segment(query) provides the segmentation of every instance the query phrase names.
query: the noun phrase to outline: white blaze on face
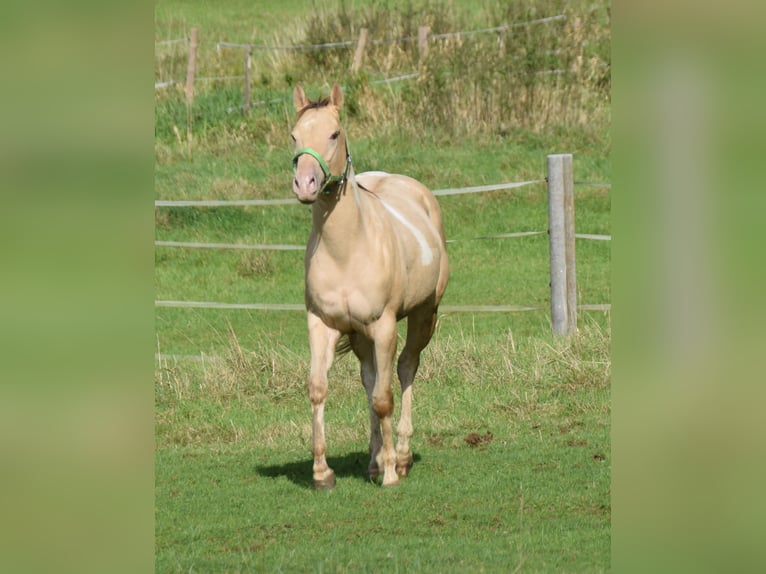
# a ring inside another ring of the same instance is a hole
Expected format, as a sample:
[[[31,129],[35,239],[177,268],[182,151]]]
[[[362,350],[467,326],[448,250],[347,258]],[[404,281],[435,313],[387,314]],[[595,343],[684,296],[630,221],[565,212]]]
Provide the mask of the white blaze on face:
[[[433,253],[430,246],[422,232],[418,229],[399,212],[385,202],[381,200],[381,203],[388,212],[411,232],[419,244],[421,251],[421,263],[425,266],[429,265],[433,260]]]

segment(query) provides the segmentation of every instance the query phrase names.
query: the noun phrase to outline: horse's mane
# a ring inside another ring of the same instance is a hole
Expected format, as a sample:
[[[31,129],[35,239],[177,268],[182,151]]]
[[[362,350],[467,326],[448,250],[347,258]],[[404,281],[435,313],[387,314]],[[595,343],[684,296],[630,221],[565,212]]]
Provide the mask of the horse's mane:
[[[308,110],[312,109],[316,109],[326,107],[330,104],[330,98],[326,97],[318,101],[310,101],[297,113],[297,118],[299,118]]]

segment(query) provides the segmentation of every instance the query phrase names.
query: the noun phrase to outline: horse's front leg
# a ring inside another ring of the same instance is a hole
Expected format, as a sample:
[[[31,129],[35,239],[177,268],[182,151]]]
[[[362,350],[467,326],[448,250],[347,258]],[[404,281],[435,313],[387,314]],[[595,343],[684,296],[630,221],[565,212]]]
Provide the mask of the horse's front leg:
[[[329,327],[317,316],[309,311],[308,316],[308,327],[311,358],[310,374],[308,384],[309,395],[312,407],[312,450],[314,459],[313,470],[313,478],[315,489],[332,489],[335,485],[335,476],[333,471],[328,465],[326,459],[326,446],[324,428],[324,410],[328,388],[328,380],[327,375],[334,358],[335,348],[341,334],[336,330]]]
[[[396,454],[394,446],[392,425],[393,403],[393,395],[391,386],[393,361],[395,356],[397,339],[396,318],[393,313],[386,313],[370,327],[370,334],[375,346],[374,354],[375,358],[376,379],[372,394],[372,409],[379,419],[382,438],[382,446],[377,457],[377,467],[383,469],[383,486],[390,486],[398,484],[398,476],[395,468],[396,462]]]

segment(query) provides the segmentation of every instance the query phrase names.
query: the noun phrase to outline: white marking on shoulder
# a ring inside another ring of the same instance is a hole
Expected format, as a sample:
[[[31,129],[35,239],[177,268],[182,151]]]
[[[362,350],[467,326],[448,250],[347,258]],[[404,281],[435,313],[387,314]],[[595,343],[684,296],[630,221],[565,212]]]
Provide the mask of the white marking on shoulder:
[[[417,241],[421,249],[421,263],[425,266],[429,265],[433,260],[433,253],[431,248],[422,232],[418,229],[399,212],[384,201],[380,200],[384,208],[390,213],[412,233]]]
[[[367,171],[356,175],[358,176],[356,177],[369,176],[386,176],[390,175],[389,173],[382,171]]]

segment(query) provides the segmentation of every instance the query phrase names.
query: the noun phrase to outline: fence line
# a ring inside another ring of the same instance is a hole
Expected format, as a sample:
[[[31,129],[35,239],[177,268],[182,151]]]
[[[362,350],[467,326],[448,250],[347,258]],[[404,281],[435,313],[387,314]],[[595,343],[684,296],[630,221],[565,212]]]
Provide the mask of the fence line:
[[[305,50],[324,49],[336,47],[347,47],[355,44],[355,41],[343,41],[309,45],[273,45],[245,44],[225,42],[220,41],[215,43],[217,49],[223,48],[246,49],[273,50]]]
[[[301,205],[294,199],[252,199],[248,200],[155,200],[154,207],[203,207],[246,206],[287,205]],[[495,184],[460,188],[435,190],[431,193],[438,196],[454,195],[468,193],[484,192],[515,188],[535,184],[544,183],[545,179]]]
[[[499,234],[463,239],[451,239],[446,241],[447,244],[463,241],[488,240],[493,239],[516,238],[533,236],[546,234],[548,231],[526,231],[524,232],[516,232]]]
[[[155,200],[154,207],[210,207],[241,206],[300,205],[295,199],[260,199],[238,200]],[[539,179],[517,182],[511,182],[478,186],[472,186],[461,188],[452,188],[435,190],[431,192],[436,196],[444,196],[473,193],[486,192],[517,188],[530,185],[545,183],[547,179]],[[575,186],[582,186],[611,188],[611,184],[596,182],[575,182]]]
[[[448,33],[449,34],[457,34],[468,35],[482,33],[507,31],[508,29],[522,27],[530,25],[566,20],[568,16],[564,14],[560,14],[522,22],[518,22],[510,24],[505,24],[496,27],[469,31],[463,31]],[[255,45],[223,42],[216,42],[216,44],[225,44],[231,47],[245,47],[250,46],[254,48],[262,47],[269,49],[289,49],[293,46],[275,46],[263,45],[259,46]],[[180,38],[154,41],[156,45],[166,45],[184,42],[188,42],[189,38]],[[389,39],[388,42],[405,41],[411,41],[418,40],[418,37],[405,37],[397,39]],[[592,13],[601,9],[601,6],[593,6],[586,11]],[[427,36],[430,38],[433,37],[437,39],[443,35],[437,34]],[[309,48],[316,47],[325,46],[325,44],[319,44],[315,45],[308,45]],[[337,44],[345,44],[354,41],[338,42]]]
[[[418,78],[420,75],[419,71],[413,73],[407,74],[390,78],[375,80],[370,83],[374,84],[384,84],[396,82],[405,80]]]
[[[579,239],[599,240],[604,241],[611,241],[612,238],[611,235],[589,234],[575,234],[575,237]]]
[[[154,243],[155,247],[174,247],[178,248],[232,250],[256,250],[289,251],[305,251],[305,245],[289,244],[236,244],[168,241],[156,240]],[[457,242],[528,237],[547,234],[547,231],[527,231],[525,232],[517,232],[497,234],[472,238],[454,239],[448,239],[445,243],[450,244]],[[588,234],[575,234],[575,238],[582,239],[607,241],[611,241],[611,235]]]
[[[216,49],[225,48],[242,49],[277,50],[318,50],[339,47],[349,47],[356,44],[356,40],[344,40],[346,41],[329,42],[317,44],[297,45],[252,44],[221,41],[215,41]],[[508,31],[514,28],[543,23],[566,20],[568,16],[561,14],[524,22],[520,22],[482,29],[433,34],[428,34],[425,39],[443,39],[487,33]],[[409,37],[389,38],[373,40],[371,44],[384,44],[419,41],[419,36],[407,36]],[[176,39],[162,40],[155,42],[156,45],[167,45],[188,42],[188,37]]]
[[[245,96],[243,106],[226,108],[229,113],[240,108],[247,115],[253,106],[280,102],[290,98],[266,100],[250,103],[250,86],[249,73],[252,50],[280,50],[297,51],[316,50],[339,47],[346,48],[356,46],[356,53],[353,60],[352,71],[357,71],[361,64],[367,39],[367,28],[361,28],[359,39],[316,44],[298,45],[255,44],[220,41],[215,42],[217,53],[223,48],[243,49],[247,51],[246,76],[228,76],[204,78],[205,81],[225,81],[245,78]],[[516,28],[538,24],[566,20],[569,16],[562,14],[522,22],[508,23],[493,27],[474,30],[433,34],[429,34],[429,26],[420,26],[418,35],[398,38],[374,39],[369,42],[374,45],[418,41],[419,45],[421,65],[428,50],[428,40],[446,39],[488,33],[496,33],[507,32]],[[186,41],[189,45],[189,67],[187,72],[186,87],[187,103],[193,98],[194,67],[197,46],[199,45],[198,28],[191,28],[191,38],[166,40],[155,42],[156,45],[168,45]],[[416,78],[419,74],[414,73],[391,78],[374,81],[373,84],[384,84]],[[536,75],[556,75],[568,73],[572,70],[560,69],[536,71]],[[155,82],[155,90],[168,88],[181,82],[177,80]],[[591,7],[588,12],[595,12],[600,7]],[[555,54],[556,50],[545,53]]]
[[[216,42],[217,50],[221,47],[239,49],[289,50],[301,50],[324,49],[338,47],[349,47],[356,44],[356,40],[341,41],[307,45],[276,45],[235,43],[222,41]],[[562,14],[528,21],[509,24],[504,24],[500,26],[489,28],[467,31],[463,31],[426,35],[426,39],[443,39],[487,33],[507,31],[511,29],[536,24],[565,20],[568,16]],[[372,40],[371,44],[386,44],[402,42],[412,42],[421,40],[418,36],[408,36],[410,37],[391,38]]]
[[[227,309],[232,310],[300,311],[306,311],[305,304],[275,303],[235,303],[200,301],[189,301],[157,300],[154,307],[171,308]],[[439,305],[439,311],[447,313],[472,312],[504,313],[509,312],[525,312],[547,310],[547,305],[536,306],[504,305]],[[607,311],[611,310],[611,304],[587,304],[578,305],[578,309],[596,311]]]
[[[305,311],[305,305],[301,304],[280,304],[258,303],[234,303],[212,302],[190,301],[179,301],[159,300],[155,302],[155,307],[184,308],[230,309],[247,310],[265,310],[288,311]]]
[[[386,78],[370,81],[371,85],[385,84],[419,78],[420,72],[415,72],[390,78]],[[236,76],[226,76],[204,77],[195,78],[195,81],[216,81],[241,80],[245,78],[245,74]],[[536,75],[556,75],[570,72],[572,70],[560,69],[554,69],[550,70],[543,70],[535,72]],[[167,80],[169,81],[157,82],[154,85],[155,89],[167,88],[173,85],[182,83],[182,81],[176,80]],[[252,103],[251,106],[290,101],[290,97],[272,99],[267,101],[263,100]],[[241,109],[241,107],[229,107],[226,111],[231,111],[235,109]]]
[[[249,206],[284,205],[301,205],[293,198],[291,199],[261,199],[239,200],[154,200],[155,207],[209,207],[240,206],[240,207]]]
[[[236,244],[168,241],[156,240],[154,243],[155,247],[167,247],[201,249],[235,250],[294,251],[305,251],[305,245],[289,244]],[[526,231],[524,232],[517,232],[497,234],[472,238],[454,239],[448,239],[446,243],[451,244],[456,242],[514,238],[529,237],[548,234],[548,231]],[[575,234],[576,238],[581,239],[598,240],[607,241],[611,240],[611,235],[583,234]]]
[[[559,21],[567,19],[566,15],[558,15],[520,23],[506,24],[500,26],[470,31],[465,31],[448,33],[434,34],[430,34],[426,37],[429,39],[446,39],[456,37],[468,36],[485,33],[498,32],[505,32],[515,28],[521,27],[534,24],[551,22],[554,21]]]
[[[277,250],[281,251],[296,250],[305,250],[305,245],[273,244],[236,244],[214,243],[190,242],[164,241],[155,241],[154,245],[160,247],[202,248],[208,249],[237,250],[245,249],[246,250]]]
[[[156,240],[153,244],[157,247],[230,250],[246,250],[301,251],[305,250],[305,246],[301,245],[281,244],[242,244],[166,241]],[[155,207],[200,207],[294,205],[300,205],[293,198],[283,199],[220,200],[155,200]],[[519,182],[514,182],[457,188],[434,190],[433,195],[442,196],[486,192],[516,188],[545,182],[546,178]],[[449,239],[446,243],[453,243],[463,241],[516,238],[540,235],[548,233],[547,231],[524,231],[518,232],[504,233],[465,239]],[[611,240],[611,235],[589,234],[575,234],[576,238],[583,239],[607,241]],[[611,187],[609,183],[593,182],[575,182],[575,185],[598,187]]]
[[[576,234],[574,220],[574,180],[571,154],[555,154],[547,156],[547,175],[545,179],[478,186],[456,189],[436,190],[437,195],[448,195],[492,191],[548,182],[548,194],[549,227],[547,233],[550,245],[551,295],[551,318],[554,334],[569,335],[577,331],[577,310],[610,311],[611,304],[592,304],[578,305],[575,266],[575,238],[611,240],[611,236],[591,234]],[[303,311],[306,305],[289,303],[235,303],[200,301],[155,300],[155,307],[280,311]],[[498,305],[443,305],[442,311],[448,313],[523,312],[544,310],[544,306]],[[195,243],[191,242],[158,242],[154,245],[164,246],[233,249],[267,249],[300,250],[303,246],[283,245],[266,246],[259,245]],[[542,231],[525,231],[483,237],[483,239],[531,236],[546,234]],[[283,200],[244,200],[251,204],[255,202],[271,204],[275,202],[296,204],[293,199]],[[213,204],[232,205],[239,202],[226,201],[210,202],[187,202],[183,205]],[[178,204],[179,202],[158,202],[154,204]]]
[[[494,184],[461,188],[434,190],[432,193],[437,196],[455,195],[460,194],[483,192],[494,191],[499,190],[516,188],[535,184],[544,183],[546,179],[539,179],[537,180],[533,180],[518,182]]]
[[[566,20],[568,16],[561,14],[553,16],[545,17],[528,21],[502,25],[495,27],[466,31],[462,31],[427,35],[427,39],[439,39],[495,32],[503,32],[515,28],[531,25]],[[352,40],[308,45],[286,45],[246,44],[221,41],[215,42],[217,47],[223,47],[243,49],[251,48],[256,49],[289,50],[323,49],[333,47],[346,47],[352,45],[356,42]],[[418,36],[383,39],[372,41],[377,44],[419,41]],[[188,42],[188,38],[161,40],[155,42],[156,45],[169,45],[177,43]]]

